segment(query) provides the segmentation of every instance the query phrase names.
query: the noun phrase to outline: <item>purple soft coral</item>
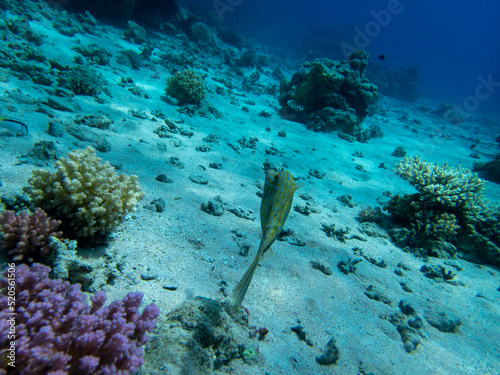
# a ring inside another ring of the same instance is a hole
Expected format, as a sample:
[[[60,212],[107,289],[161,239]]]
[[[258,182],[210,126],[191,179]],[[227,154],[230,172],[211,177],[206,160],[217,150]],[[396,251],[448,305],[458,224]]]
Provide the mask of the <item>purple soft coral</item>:
[[[142,364],[142,346],[150,340],[146,333],[153,331],[159,312],[158,308],[153,304],[148,305],[140,315],[139,308],[142,298],[142,293],[130,293],[121,301],[115,301],[104,307],[106,300],[104,292],[97,292],[91,299],[92,303],[89,307],[86,296],[81,292],[79,285],[71,285],[61,280],[52,280],[47,277],[51,268],[35,263],[30,268],[23,263],[15,268],[15,322],[16,348],[15,363],[16,369],[20,375],[29,374],[73,375],[110,374],[125,375],[137,370]],[[8,319],[11,317],[8,302],[8,273],[6,269],[0,282],[0,360],[4,363],[8,363],[6,349],[10,344]]]
[[[21,261],[31,263],[36,259],[42,258],[48,254],[51,249],[49,242],[50,237],[61,237],[62,232],[55,232],[62,221],[57,220],[52,220],[42,209],[38,208],[32,213],[22,211],[16,215],[14,211],[3,211],[0,215],[0,230],[3,234],[1,242],[2,249],[7,251],[14,261]]]

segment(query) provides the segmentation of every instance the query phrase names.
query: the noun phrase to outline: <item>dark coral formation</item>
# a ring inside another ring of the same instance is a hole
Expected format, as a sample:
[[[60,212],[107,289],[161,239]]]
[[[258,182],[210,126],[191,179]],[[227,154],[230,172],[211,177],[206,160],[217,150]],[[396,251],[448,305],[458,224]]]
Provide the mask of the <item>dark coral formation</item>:
[[[366,135],[360,125],[370,112],[370,106],[374,105],[379,97],[377,87],[369,82],[363,75],[366,68],[368,55],[364,51],[356,50],[349,56],[348,60],[342,62],[325,59],[318,59],[302,64],[300,70],[293,75],[291,81],[281,80],[279,102],[282,107],[280,112],[283,116],[299,122],[305,123],[311,130],[327,132],[337,130],[355,137],[359,140],[366,140]]]
[[[52,220],[42,209],[38,208],[31,214],[26,211],[22,211],[16,215],[14,211],[5,211],[0,214],[0,227],[3,237],[1,245],[3,250],[15,261],[21,261],[29,263],[48,255],[51,249],[50,242],[50,237],[62,237],[62,232],[56,230],[61,223],[59,220]]]
[[[72,91],[76,95],[91,96],[98,95],[101,91],[104,81],[101,75],[97,73],[89,66],[77,66],[61,71],[58,74],[57,81],[59,86]]]

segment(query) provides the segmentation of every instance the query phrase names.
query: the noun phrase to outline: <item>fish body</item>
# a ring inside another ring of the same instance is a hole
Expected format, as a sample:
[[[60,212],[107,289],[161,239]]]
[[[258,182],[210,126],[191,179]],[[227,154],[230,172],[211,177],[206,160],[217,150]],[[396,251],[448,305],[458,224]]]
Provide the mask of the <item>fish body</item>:
[[[286,170],[279,172],[271,170],[267,172],[262,200],[260,210],[262,237],[257,254],[249,268],[236,287],[233,292],[232,298],[235,308],[239,307],[243,300],[259,262],[262,257],[270,248],[282,230],[291,208],[295,191],[303,185],[301,184],[296,184],[292,174]]]
[[[22,122],[18,120],[0,117],[0,127],[14,132],[17,134],[22,134],[24,129],[26,133],[27,136],[28,134],[28,126]]]

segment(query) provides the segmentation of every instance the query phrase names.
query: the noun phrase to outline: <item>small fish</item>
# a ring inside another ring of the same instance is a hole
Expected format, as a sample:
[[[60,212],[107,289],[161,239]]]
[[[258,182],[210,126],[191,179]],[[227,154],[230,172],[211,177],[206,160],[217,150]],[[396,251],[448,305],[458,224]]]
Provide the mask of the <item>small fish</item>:
[[[385,61],[386,56],[382,54],[383,55],[379,55],[378,58],[378,59],[383,61],[384,59]]]
[[[26,135],[28,135],[28,126],[22,122],[18,120],[0,117],[0,127],[14,132],[17,134],[23,134],[23,130],[27,131],[26,132]]]
[[[279,172],[271,170],[266,173],[264,190],[260,210],[262,237],[258,252],[250,266],[234,290],[231,298],[235,309],[238,309],[244,298],[258,264],[266,252],[270,251],[271,246],[281,232],[290,211],[295,191],[300,188],[304,184],[296,184],[292,174],[286,170]]]

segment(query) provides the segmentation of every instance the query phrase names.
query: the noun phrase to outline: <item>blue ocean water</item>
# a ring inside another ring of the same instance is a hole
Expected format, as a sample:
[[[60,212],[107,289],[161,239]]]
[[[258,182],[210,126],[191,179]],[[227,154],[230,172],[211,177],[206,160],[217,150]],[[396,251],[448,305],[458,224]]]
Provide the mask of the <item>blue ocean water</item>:
[[[375,58],[382,54],[386,56],[382,66],[403,68],[418,65],[420,74],[419,91],[423,97],[464,107],[465,111],[500,117],[500,45],[498,39],[500,32],[500,2],[496,0],[487,0],[479,2],[445,0],[437,2],[430,0],[417,1],[407,0],[344,1],[314,0],[309,1],[285,0],[268,1],[264,0],[236,0],[230,1],[195,0],[187,2],[215,12],[223,26],[232,28],[267,45],[285,48],[286,52],[295,56],[309,56],[338,58],[344,55],[340,43],[346,42],[356,47],[365,48],[371,55],[373,61],[380,62]],[[302,42],[310,33],[314,35],[316,46],[323,44],[325,48],[312,52]],[[341,32],[342,38],[332,41],[335,31]],[[352,42],[363,33],[357,44]]]

